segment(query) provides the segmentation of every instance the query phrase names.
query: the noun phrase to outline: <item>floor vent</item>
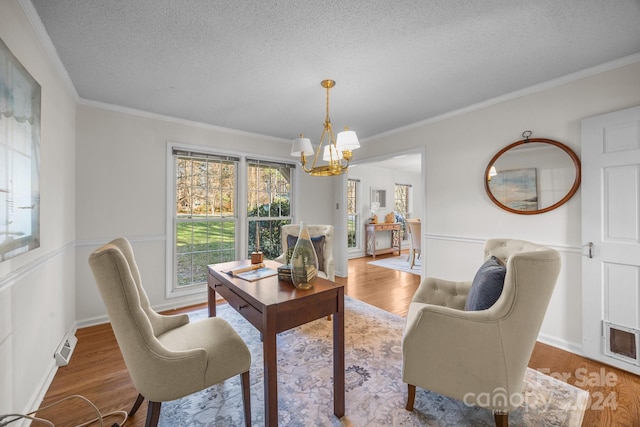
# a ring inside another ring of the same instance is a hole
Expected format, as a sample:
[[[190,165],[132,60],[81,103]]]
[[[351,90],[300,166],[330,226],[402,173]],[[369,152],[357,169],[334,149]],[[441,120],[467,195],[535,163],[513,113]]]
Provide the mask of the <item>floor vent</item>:
[[[626,327],[604,321],[605,331],[605,355],[639,366],[640,366],[640,330]]]
[[[77,343],[77,338],[73,335],[69,335],[64,339],[58,347],[54,355],[56,362],[59,367],[68,365],[69,361]]]

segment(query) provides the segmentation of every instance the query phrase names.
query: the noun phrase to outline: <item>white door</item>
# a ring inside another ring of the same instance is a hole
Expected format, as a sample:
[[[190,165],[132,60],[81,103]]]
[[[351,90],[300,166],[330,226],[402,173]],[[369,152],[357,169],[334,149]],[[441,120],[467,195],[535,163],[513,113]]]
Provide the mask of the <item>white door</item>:
[[[584,247],[582,267],[582,327],[583,349],[585,356],[640,375],[640,156],[640,107],[636,107],[582,120],[582,235]]]

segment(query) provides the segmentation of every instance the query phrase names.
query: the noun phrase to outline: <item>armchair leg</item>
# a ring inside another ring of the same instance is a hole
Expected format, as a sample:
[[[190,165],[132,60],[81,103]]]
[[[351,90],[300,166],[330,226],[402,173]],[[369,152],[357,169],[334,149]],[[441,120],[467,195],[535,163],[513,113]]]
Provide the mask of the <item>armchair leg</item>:
[[[144,401],[144,397],[140,394],[139,394],[132,408],[128,414],[128,417],[132,417],[137,411],[143,402]]]
[[[245,424],[246,427],[251,427],[251,415],[250,392],[250,383],[249,370],[241,374],[241,381],[243,401],[244,414]]]
[[[149,401],[148,405],[147,416],[146,420],[145,427],[156,427],[158,423],[160,415],[161,406],[161,402],[157,402]]]
[[[496,427],[508,427],[508,413],[506,412],[494,411],[494,416]]]
[[[407,384],[408,388],[408,394],[406,406],[406,410],[409,411],[413,411],[415,399],[416,390],[416,386],[415,385]]]

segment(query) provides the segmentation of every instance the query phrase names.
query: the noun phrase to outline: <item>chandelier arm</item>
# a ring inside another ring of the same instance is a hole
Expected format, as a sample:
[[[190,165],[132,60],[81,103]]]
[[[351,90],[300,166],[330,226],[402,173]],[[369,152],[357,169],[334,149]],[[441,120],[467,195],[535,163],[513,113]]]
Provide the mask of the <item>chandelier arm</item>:
[[[307,165],[306,157],[303,152],[303,154],[301,154],[301,165],[304,172],[309,173],[312,171],[312,168],[307,168],[306,163]]]
[[[325,123],[325,129],[328,129],[329,139],[329,144],[333,146],[334,150],[330,150],[331,159],[332,163],[333,161],[342,163],[337,154],[338,152],[337,146],[334,134],[332,129],[332,125],[330,121],[326,122]],[[334,154],[336,157],[335,161],[334,159]]]
[[[311,168],[312,170],[316,167],[318,159],[319,156],[322,151],[322,148],[324,140],[326,135],[327,129],[326,122],[324,127],[320,138],[319,145],[314,156],[313,162]]]

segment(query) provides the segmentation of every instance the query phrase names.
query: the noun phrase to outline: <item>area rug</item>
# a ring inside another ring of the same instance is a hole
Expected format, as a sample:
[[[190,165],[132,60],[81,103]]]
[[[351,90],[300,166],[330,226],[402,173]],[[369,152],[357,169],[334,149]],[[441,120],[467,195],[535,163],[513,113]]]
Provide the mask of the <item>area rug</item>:
[[[413,268],[410,268],[410,266],[407,255],[401,255],[401,256],[386,258],[377,259],[373,261],[369,261],[368,264],[414,274],[419,275],[421,274],[421,259],[417,258]]]
[[[417,388],[414,412],[405,411],[406,386],[401,380],[402,353],[401,340],[405,319],[353,299],[345,296],[346,415],[338,420],[333,413],[332,354],[332,321],[321,319],[277,335],[279,426],[460,426],[495,426],[491,410],[467,406],[462,402]],[[525,404],[509,415],[511,426],[554,426],[577,427],[581,424],[588,393],[551,377],[528,369],[523,387]],[[241,426],[243,422],[240,380],[239,376],[179,400],[163,403],[159,425],[165,427],[188,426]],[[252,425],[264,426],[263,370],[262,345],[258,331],[226,304],[218,305],[218,315],[228,320],[249,346],[252,355],[251,386]],[[207,311],[201,310],[192,314],[194,321],[205,316]]]

